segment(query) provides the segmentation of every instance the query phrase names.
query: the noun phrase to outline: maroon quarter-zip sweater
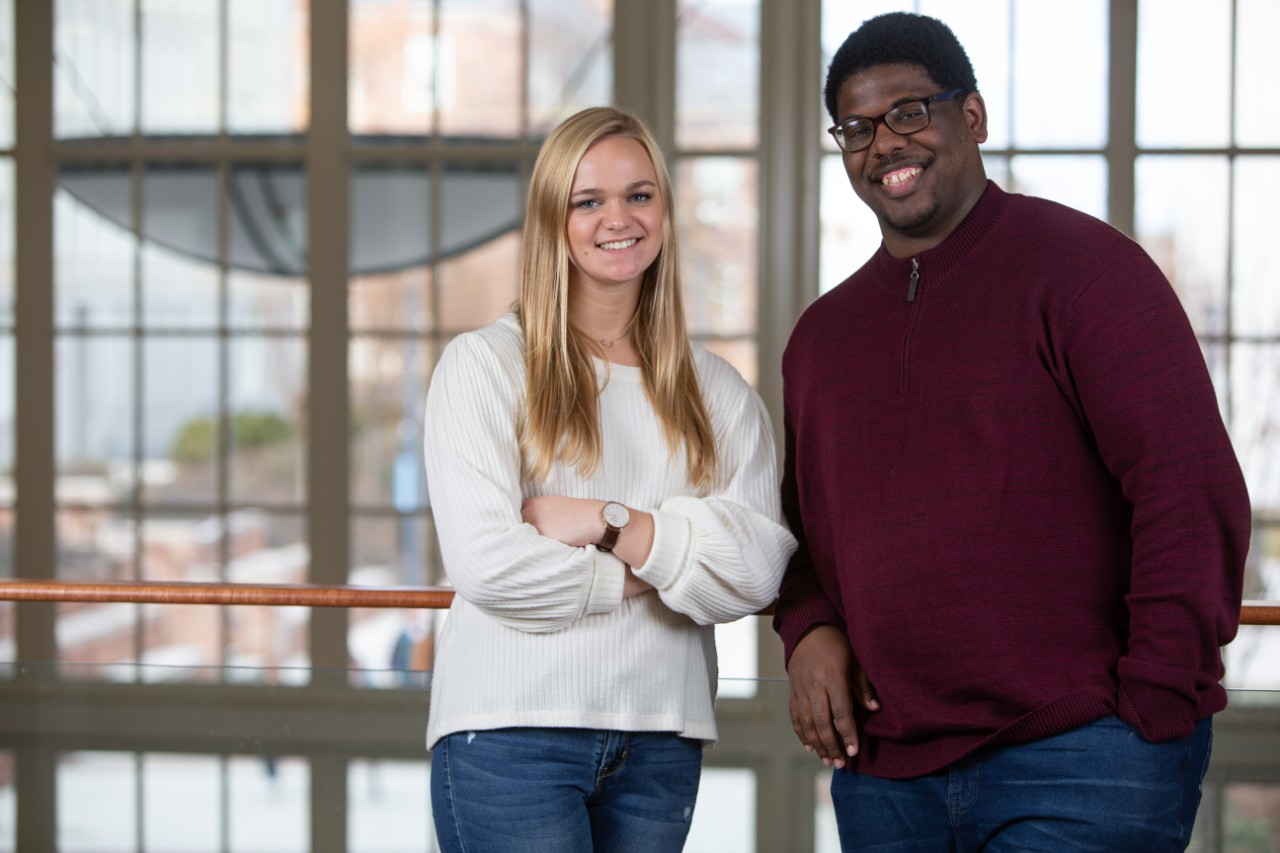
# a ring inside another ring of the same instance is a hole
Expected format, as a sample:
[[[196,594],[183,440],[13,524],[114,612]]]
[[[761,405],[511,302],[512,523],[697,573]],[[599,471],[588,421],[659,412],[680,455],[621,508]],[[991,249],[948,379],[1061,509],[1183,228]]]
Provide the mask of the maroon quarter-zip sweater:
[[[795,328],[783,359],[786,435],[783,506],[801,544],[784,581],[774,620],[788,655],[817,623],[842,626],[881,699],[882,710],[859,716],[862,744],[855,770],[893,779],[937,770],[980,746],[1037,740],[1115,713],[1151,742],[1179,737],[1226,704],[1220,648],[1236,635],[1250,522],[1247,494],[1196,339],[1171,286],[1139,246],[1106,224],[1053,202],[1005,193],[991,184],[961,226],[936,248],[904,260],[880,250],[850,278],[810,306]]]

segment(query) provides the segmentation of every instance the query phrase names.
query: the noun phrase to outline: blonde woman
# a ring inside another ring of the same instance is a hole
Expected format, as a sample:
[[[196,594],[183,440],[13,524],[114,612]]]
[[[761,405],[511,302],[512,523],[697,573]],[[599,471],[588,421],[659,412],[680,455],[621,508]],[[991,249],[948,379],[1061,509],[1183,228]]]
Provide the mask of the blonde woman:
[[[591,108],[568,118],[546,139],[532,174],[526,218],[518,311],[450,343],[435,370],[426,408],[425,454],[429,486],[446,571],[457,592],[439,646],[427,734],[432,756],[432,804],[442,851],[679,851],[689,830],[701,768],[701,748],[717,738],[713,709],[717,672],[712,624],[736,620],[772,602],[795,541],[780,520],[773,434],[761,401],[731,366],[687,340],[681,299],[670,181],[660,152],[648,128],[616,108]]]

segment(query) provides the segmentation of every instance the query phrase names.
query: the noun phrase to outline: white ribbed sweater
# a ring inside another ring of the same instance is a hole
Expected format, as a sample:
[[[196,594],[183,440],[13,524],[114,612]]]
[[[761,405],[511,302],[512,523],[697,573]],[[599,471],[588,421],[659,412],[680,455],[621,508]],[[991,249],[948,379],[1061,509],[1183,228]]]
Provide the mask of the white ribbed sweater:
[[[425,457],[430,495],[446,572],[457,594],[447,616],[436,658],[427,735],[428,749],[443,735],[459,731],[525,726],[673,732],[710,742],[715,740],[714,702],[717,668],[712,625],[751,614],[772,601],[796,541],[781,523],[773,433],[761,400],[727,362],[695,346],[695,362],[721,460],[721,484],[713,494],[699,499],[688,481],[684,451],[670,458],[661,427],[645,393],[639,368],[596,363],[604,386],[598,403],[603,437],[603,461],[592,478],[582,478],[574,468],[557,463],[544,483],[524,481],[516,433],[526,391],[522,333],[513,314],[457,338],[444,351],[432,379],[425,412]],[[594,547],[576,548],[542,536],[520,518],[523,498],[543,494],[616,501],[654,513],[655,535],[649,560],[634,571],[657,591],[623,601],[624,563]]]

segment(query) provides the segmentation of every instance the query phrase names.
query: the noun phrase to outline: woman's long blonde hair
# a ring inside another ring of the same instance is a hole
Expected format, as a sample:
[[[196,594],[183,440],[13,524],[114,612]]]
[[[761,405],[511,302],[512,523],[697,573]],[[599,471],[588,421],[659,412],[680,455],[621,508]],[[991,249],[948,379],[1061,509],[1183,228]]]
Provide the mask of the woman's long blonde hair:
[[[655,170],[664,211],[661,250],[643,276],[639,300],[631,328],[648,397],[661,422],[669,451],[674,455],[682,445],[687,449],[688,479],[704,493],[716,482],[717,460],[713,434],[688,341],[682,302],[670,180],[662,154],[651,132],[639,118],[612,107],[585,109],[562,122],[543,143],[531,176],[525,223],[518,314],[524,337],[527,374],[526,414],[519,439],[533,480],[545,479],[557,458],[577,467],[582,476],[590,476],[601,462],[602,442],[597,403],[597,379],[588,340],[568,323],[570,257],[565,233],[572,185],[581,157],[601,138],[616,136],[634,139],[646,149]]]

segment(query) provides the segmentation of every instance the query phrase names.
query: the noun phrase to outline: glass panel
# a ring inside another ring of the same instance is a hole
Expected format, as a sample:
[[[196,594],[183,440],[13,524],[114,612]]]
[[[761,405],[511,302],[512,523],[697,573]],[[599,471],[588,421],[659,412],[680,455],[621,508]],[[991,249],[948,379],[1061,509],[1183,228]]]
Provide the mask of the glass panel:
[[[816,853],[841,853],[835,817],[834,805],[830,793],[830,772],[818,771],[815,777],[815,811],[814,820],[815,842],[814,849]]]
[[[143,832],[147,850],[182,850],[191,853],[216,852],[225,849],[222,840],[222,782],[221,761],[215,756],[152,753],[142,755]]]
[[[349,289],[350,324],[353,331],[398,330],[422,332],[434,328],[432,277],[430,267],[423,266],[382,274],[354,278]]]
[[[1264,212],[1273,208],[1277,188],[1280,184],[1280,157],[1242,157],[1235,160],[1235,213],[1233,220],[1232,324],[1236,335],[1280,336],[1280,266],[1273,247],[1274,235],[1273,219]],[[1265,387],[1275,395],[1280,387],[1273,383]]]
[[[612,87],[612,45],[613,3],[609,0],[528,0],[530,62],[528,86],[529,90],[530,134],[537,139],[544,136],[561,120],[582,108],[610,102]]]
[[[440,30],[436,45],[437,85],[436,103],[440,111],[440,134],[447,136],[516,137],[521,130],[524,71],[523,25],[519,0],[440,0]]]
[[[1137,110],[1137,142],[1144,147],[1174,146],[1178,147],[1225,146],[1229,141],[1230,124],[1231,46],[1231,4],[1204,4],[1194,0],[1168,0],[1161,4],[1138,3]]]
[[[1023,155],[1010,158],[1011,179],[1005,190],[1037,196],[1059,202],[1105,221],[1107,212],[1106,160],[1100,156],[1074,155],[1053,156]]]
[[[347,850],[351,853],[399,853],[403,851],[432,849],[434,838],[429,789],[430,763],[393,760],[354,760],[348,764],[347,789],[347,819],[348,827]]]
[[[1253,510],[1256,515],[1280,515],[1280,443],[1274,439],[1280,432],[1280,349],[1280,343],[1255,344],[1251,343],[1237,343],[1231,349],[1231,381],[1233,410],[1231,424],[1232,439],[1246,477]]]
[[[16,849],[16,824],[17,806],[16,788],[14,782],[16,775],[16,767],[13,752],[0,750],[0,849],[11,851]]]
[[[169,329],[180,328],[208,330],[216,329],[219,324],[219,274],[216,266],[172,248],[148,242],[143,244],[142,257],[142,298],[143,322],[149,326]],[[172,215],[174,211],[163,213],[156,211],[155,215]],[[148,219],[153,215],[149,208]]]
[[[144,134],[214,134],[220,129],[221,88],[219,79],[220,3],[216,0],[150,0],[140,5],[142,41],[141,125]]]
[[[1265,106],[1273,97],[1273,82],[1280,73],[1280,62],[1275,49],[1275,33],[1280,32],[1280,5],[1271,0],[1237,0],[1236,78],[1236,123],[1235,142],[1241,146],[1280,146],[1280,122],[1276,121],[1274,110]]]
[[[1263,853],[1280,849],[1280,784],[1243,784],[1237,783],[1224,786],[1223,832],[1222,849],[1236,853]]]
[[[154,461],[142,484],[145,501],[152,504],[213,503],[218,495],[217,475],[220,422],[219,340],[214,337],[148,338],[143,340],[143,456]]]
[[[309,679],[309,654],[307,635],[310,611],[303,607],[236,606],[226,608],[227,632],[227,666],[235,668],[226,673],[227,680],[304,685]],[[299,516],[244,509],[228,517],[230,559],[225,571],[225,581],[231,583],[300,584],[309,582],[309,553],[304,522]]]
[[[756,809],[756,773],[750,769],[707,767],[702,771],[692,822],[684,853],[719,853],[723,851],[756,851],[755,815]]]
[[[452,57],[437,54],[438,43],[433,36],[432,0],[352,0],[349,4],[349,46],[348,109],[350,130],[356,134],[400,134],[427,135],[433,130],[433,112],[436,108],[435,81],[439,72],[446,91],[452,91],[454,68],[443,61]]]
[[[299,133],[306,130],[309,119],[309,23],[306,5],[290,0],[229,0],[227,7],[229,25],[227,125],[231,133]]]
[[[14,0],[0,0],[0,73],[5,81],[15,81],[14,68],[15,49],[14,38]],[[14,144],[14,92],[10,85],[0,88],[0,148],[8,148]],[[0,833],[0,844],[4,836]]]
[[[986,147],[1004,148],[1010,145],[1011,125],[1019,117],[1012,97],[1010,32],[1013,25],[1010,19],[1011,3],[1006,0],[923,0],[918,3],[899,3],[895,8],[906,11],[915,11],[935,17],[947,23],[965,49],[973,66],[977,82],[987,107],[989,136]],[[1025,13],[1034,21],[1050,11],[1044,4],[1031,4],[1031,9]],[[1055,80],[1050,90],[1060,94],[1063,87]],[[1026,2],[1021,0],[1015,14],[1021,16]],[[1076,72],[1082,79],[1087,70],[1076,68]]]
[[[144,323],[161,327],[215,328],[219,325],[218,272],[212,262],[218,255],[218,196],[217,179],[211,168],[170,167],[148,168],[144,181],[143,232],[147,239],[142,251],[142,306]]]
[[[434,367],[430,344],[416,338],[358,337],[353,339],[350,351],[350,364],[353,422],[351,473],[353,500],[360,506],[394,507],[398,512],[414,512],[426,506],[426,497],[421,448],[421,423],[427,379]]]
[[[439,327],[451,331],[463,331],[481,327],[511,310],[518,296],[520,233],[513,230],[475,249],[448,259],[439,265],[439,298],[440,304]]]
[[[1206,343],[1201,340],[1201,348],[1211,380],[1214,386],[1220,411],[1225,423],[1228,418],[1227,393],[1229,388],[1229,376],[1227,360],[1228,346],[1218,343]]]
[[[719,668],[719,680],[717,694],[719,698],[750,698],[756,695],[758,671],[758,632],[762,628],[770,631],[769,624],[762,624],[760,617],[747,617],[728,624],[719,624],[714,627]]]
[[[754,338],[736,338],[730,339],[702,340],[698,342],[710,351],[729,361],[752,387],[757,386],[759,365],[757,344]]]
[[[309,849],[310,768],[305,760],[293,757],[280,758],[273,756],[238,756],[228,759],[228,824],[230,828],[230,850],[269,853]]]
[[[99,504],[126,498],[131,487],[134,452],[134,343],[129,338],[61,335],[55,341],[55,396],[57,485],[56,495],[59,502]]]
[[[292,164],[245,164],[234,168],[228,193],[230,209],[229,261],[233,268],[282,276],[299,276],[305,272],[307,251],[306,180],[300,166]],[[218,259],[217,243],[194,247],[192,254],[214,261]],[[189,204],[186,216],[202,216],[215,223],[216,206],[210,205],[191,210]],[[216,234],[216,227],[211,224],[205,233]]]
[[[876,217],[851,188],[840,156],[822,157],[820,177],[820,233],[819,292],[825,292],[835,287],[862,266],[881,244],[882,236]]]
[[[1136,162],[1135,226],[1138,240],[1171,280],[1198,335],[1220,335],[1226,333],[1229,163],[1225,157],[1142,156]]]
[[[0,335],[0,508],[12,506],[14,501],[12,474],[14,465],[15,423],[16,419],[15,400],[16,363],[15,354],[15,341],[11,334]],[[0,524],[0,577],[9,570],[11,555],[5,540],[5,524]]]
[[[754,159],[718,157],[683,158],[677,165],[674,178],[686,312],[691,334],[752,334],[756,331],[757,287],[758,167]]]
[[[1073,3],[1069,16],[1039,0],[1018,0],[1013,13],[1015,22],[1013,88],[1014,142],[1020,147],[1081,147],[1100,148],[1106,144],[1108,107],[1108,3],[1103,0]],[[1073,68],[1071,85],[1062,85],[1062,68]]]
[[[134,130],[136,109],[135,94],[136,61],[135,20],[136,0],[58,0],[55,11],[54,112],[54,130],[56,138],[92,137],[128,135]]]
[[[228,324],[232,330],[304,330],[308,325],[310,297],[308,282],[302,278],[278,276],[233,270],[227,278]]]
[[[137,824],[138,769],[136,756],[130,753],[94,752],[66,753],[56,765],[57,817],[57,841],[59,850],[92,850],[104,853],[128,853],[140,849]]]
[[[12,324],[13,318],[15,269],[14,164],[11,158],[0,158],[0,325]]]
[[[59,176],[60,187],[54,197],[55,309],[57,325],[66,328],[119,328],[131,326],[134,320],[134,287],[137,241],[125,227],[99,212],[90,204],[100,205],[103,198],[117,199],[119,209],[130,210],[132,195],[127,171],[86,168],[62,169]]]
[[[383,163],[360,167],[351,180],[351,266],[356,277],[348,290],[352,329],[406,329],[423,330],[431,326],[431,241],[440,238],[434,233],[432,189],[433,183],[425,165]],[[495,198],[490,192],[505,182],[497,172],[476,168],[470,171],[456,166],[444,178],[444,183],[472,189],[454,195],[457,205],[439,226],[451,234],[456,251],[490,235],[496,225],[489,204],[497,201],[503,209],[502,218],[516,213],[511,195],[515,182],[514,169],[509,176],[512,187]]]
[[[682,148],[753,149],[758,146],[760,34],[760,8],[758,0],[725,0],[709,4],[701,0],[679,0],[677,15],[677,145]]]
[[[262,504],[295,504],[305,500],[306,444],[304,435],[307,379],[306,341],[296,337],[274,336],[270,337],[237,337],[230,342],[232,440],[230,450],[230,489],[232,501]]]

